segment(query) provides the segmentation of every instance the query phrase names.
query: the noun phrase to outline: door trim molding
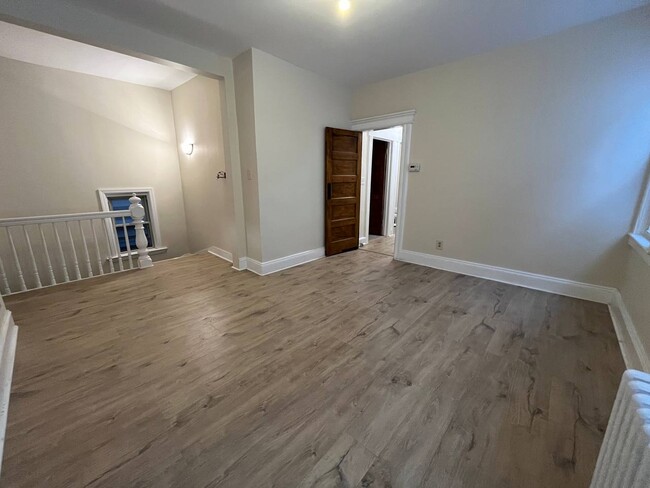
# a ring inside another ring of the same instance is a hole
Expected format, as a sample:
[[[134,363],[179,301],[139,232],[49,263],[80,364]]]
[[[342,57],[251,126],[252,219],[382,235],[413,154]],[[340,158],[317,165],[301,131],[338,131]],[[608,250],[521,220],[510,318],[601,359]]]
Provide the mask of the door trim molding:
[[[414,109],[405,111],[382,115],[352,120],[351,125],[352,130],[362,131],[369,130],[380,130],[400,125],[413,124],[414,122],[416,112]]]
[[[377,130],[384,129],[400,125],[403,126],[402,145],[400,159],[399,186],[397,208],[397,221],[394,252],[394,259],[397,259],[403,248],[403,239],[406,216],[406,204],[408,189],[408,169],[410,158],[412,128],[415,118],[416,112],[414,109],[405,111],[360,119],[353,120],[351,124],[352,130]],[[368,181],[365,185],[369,185]]]

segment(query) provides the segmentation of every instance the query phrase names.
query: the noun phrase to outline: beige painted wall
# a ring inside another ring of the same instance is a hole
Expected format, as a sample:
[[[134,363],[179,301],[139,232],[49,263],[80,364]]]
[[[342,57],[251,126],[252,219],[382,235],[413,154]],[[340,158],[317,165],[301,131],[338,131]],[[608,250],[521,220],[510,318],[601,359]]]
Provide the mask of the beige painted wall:
[[[11,217],[94,211],[100,210],[96,189],[103,187],[154,187],[157,203],[163,244],[170,249],[163,257],[177,256],[188,251],[187,233],[172,109],[171,94],[167,91],[44,67],[0,58],[0,145],[3,149],[0,158],[0,217]]]
[[[645,349],[645,358],[650,350],[650,267],[634,249],[627,248],[625,257],[624,276],[619,285],[619,289],[626,307],[628,311],[641,342]]]
[[[233,248],[234,226],[232,179],[216,179],[217,172],[226,170],[225,150],[222,117],[221,96],[222,88],[219,80],[198,76],[171,91],[180,164],[190,252],[194,252],[214,246],[231,253]],[[194,152],[188,156],[179,148],[182,142],[194,142]]]
[[[343,86],[256,49],[252,49],[257,170],[259,189],[262,254],[263,262],[302,252],[324,247],[324,131],[327,126],[345,128],[349,126],[351,90]]]
[[[405,249],[595,284],[616,286],[621,278],[629,250],[625,240],[631,222],[650,151],[650,14],[636,11],[508,49],[504,49],[360,88],[353,97],[353,116],[358,118],[412,109],[417,111],[413,132],[411,161],[422,164],[422,173],[410,173],[404,241]],[[434,243],[444,239],[445,251],[437,253]]]
[[[242,180],[242,191],[244,198],[244,207],[247,249],[247,256],[258,261],[262,261],[262,250],[260,220],[259,191],[257,173],[257,154],[255,124],[255,108],[252,54],[252,49],[241,54],[233,60],[234,79],[237,103],[236,105],[237,113]]]
[[[42,0],[26,0],[18,2],[0,0],[0,14],[6,16],[5,20],[41,29],[91,44],[125,53],[138,55],[148,59],[158,59],[166,64],[170,63],[219,76],[223,79],[225,87],[223,104],[226,108],[227,136],[229,151],[226,152],[226,167],[233,184],[235,225],[236,233],[233,253],[236,260],[246,254],[246,237],[244,223],[244,213],[239,153],[239,147],[232,60],[205,49],[193,46],[170,36],[159,34],[126,21],[121,20],[75,4]]]

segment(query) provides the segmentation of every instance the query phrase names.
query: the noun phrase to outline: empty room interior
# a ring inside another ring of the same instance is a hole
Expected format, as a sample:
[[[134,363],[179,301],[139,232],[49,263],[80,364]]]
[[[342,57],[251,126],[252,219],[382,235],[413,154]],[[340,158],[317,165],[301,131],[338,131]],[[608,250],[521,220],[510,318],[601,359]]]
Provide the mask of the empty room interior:
[[[650,0],[439,0],[208,1],[204,0],[0,0],[0,487],[51,487],[649,488],[650,477]]]

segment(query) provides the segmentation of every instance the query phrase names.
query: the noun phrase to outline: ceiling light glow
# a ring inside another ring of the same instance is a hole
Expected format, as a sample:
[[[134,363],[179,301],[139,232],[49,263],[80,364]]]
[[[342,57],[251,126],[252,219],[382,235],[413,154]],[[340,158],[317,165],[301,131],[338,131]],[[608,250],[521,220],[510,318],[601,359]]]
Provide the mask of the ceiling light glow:
[[[351,7],[351,1],[349,0],[339,0],[338,4],[339,10],[344,11],[346,11],[350,9]]]

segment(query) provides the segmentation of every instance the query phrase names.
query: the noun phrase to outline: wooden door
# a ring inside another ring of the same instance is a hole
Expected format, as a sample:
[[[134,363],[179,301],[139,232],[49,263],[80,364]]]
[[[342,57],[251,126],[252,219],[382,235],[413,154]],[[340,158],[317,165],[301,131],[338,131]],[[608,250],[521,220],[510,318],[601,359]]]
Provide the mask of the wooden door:
[[[361,132],[330,128],[326,128],[326,135],[325,222],[325,252],[327,256],[358,248],[359,242],[360,212],[361,160],[362,136]]]
[[[379,236],[384,234],[384,219],[386,192],[386,180],[389,142],[375,139],[373,145],[370,190],[369,221],[369,234]]]

